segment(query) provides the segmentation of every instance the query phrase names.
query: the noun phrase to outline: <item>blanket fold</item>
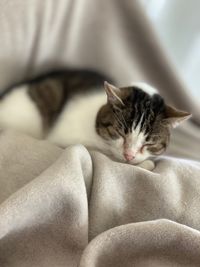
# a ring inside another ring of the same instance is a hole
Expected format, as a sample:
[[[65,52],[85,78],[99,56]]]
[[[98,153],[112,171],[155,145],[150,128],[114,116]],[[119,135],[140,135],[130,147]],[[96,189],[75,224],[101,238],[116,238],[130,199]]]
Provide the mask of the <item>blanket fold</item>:
[[[97,236],[88,246],[83,253],[79,267],[95,267],[114,266],[118,267],[125,266],[147,267],[151,266],[155,267],[170,266],[199,266],[200,258],[199,250],[200,248],[199,242],[200,238],[199,232],[195,231],[192,229],[183,225],[164,219],[159,220],[128,224],[113,228]]]
[[[0,193],[1,197],[0,212],[0,267],[46,266],[44,267],[75,266],[87,267],[94,266],[199,266],[200,212],[199,214],[200,198],[199,192],[200,184],[200,163],[193,161],[164,157],[157,160],[155,170],[151,172],[135,166],[115,162],[98,152],[86,150],[82,145],[72,146],[62,150],[45,141],[38,141],[23,135],[7,131],[0,134]]]

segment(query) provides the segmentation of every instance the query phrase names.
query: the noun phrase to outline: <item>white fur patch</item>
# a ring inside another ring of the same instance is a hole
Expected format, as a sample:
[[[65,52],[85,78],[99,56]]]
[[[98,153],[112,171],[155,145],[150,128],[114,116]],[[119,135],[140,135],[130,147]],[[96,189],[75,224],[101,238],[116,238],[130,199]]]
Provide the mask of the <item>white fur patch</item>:
[[[96,115],[102,105],[106,103],[106,96],[103,91],[99,93],[96,93],[76,96],[69,101],[64,108],[56,124],[53,128],[48,137],[49,140],[59,145],[65,146],[71,144],[75,144],[80,143],[87,146],[94,146],[98,147],[103,145],[103,141],[97,134],[95,128]]]
[[[37,108],[35,103],[31,100],[27,93],[28,85],[24,85],[15,89],[1,100],[0,101],[0,128],[4,128],[14,129],[20,131],[38,138],[42,136],[42,123],[41,116]]]
[[[138,151],[141,147],[142,146],[144,141],[145,141],[146,135],[142,132],[141,131],[141,124],[143,119],[144,113],[141,117],[139,122],[136,128],[135,127],[135,123],[133,124],[131,137],[130,144],[132,144],[132,147],[131,148],[137,152],[138,152]]]
[[[145,136],[142,132],[138,134],[137,132],[137,128],[136,127],[136,131],[133,131],[131,137],[132,141],[131,139],[130,145],[131,143],[131,148],[137,153],[139,151],[145,140]]]
[[[145,92],[149,94],[150,95],[152,95],[158,93],[158,90],[155,88],[144,82],[135,82],[131,85],[134,86],[135,86],[141,89]]]

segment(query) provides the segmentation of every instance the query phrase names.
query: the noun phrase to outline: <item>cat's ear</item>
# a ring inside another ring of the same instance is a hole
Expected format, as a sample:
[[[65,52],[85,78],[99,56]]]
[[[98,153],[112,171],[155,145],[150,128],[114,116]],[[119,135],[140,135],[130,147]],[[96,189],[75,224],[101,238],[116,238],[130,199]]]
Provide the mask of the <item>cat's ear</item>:
[[[124,105],[124,104],[121,98],[120,97],[120,89],[116,87],[113,85],[112,85],[105,81],[104,84],[104,88],[106,92],[107,96],[108,102],[113,105],[120,105],[118,104]]]
[[[176,128],[181,123],[190,118],[193,115],[190,113],[185,111],[179,110],[175,108],[168,105],[164,106],[167,108],[165,110],[166,114],[166,118],[163,120],[169,125],[173,128]]]

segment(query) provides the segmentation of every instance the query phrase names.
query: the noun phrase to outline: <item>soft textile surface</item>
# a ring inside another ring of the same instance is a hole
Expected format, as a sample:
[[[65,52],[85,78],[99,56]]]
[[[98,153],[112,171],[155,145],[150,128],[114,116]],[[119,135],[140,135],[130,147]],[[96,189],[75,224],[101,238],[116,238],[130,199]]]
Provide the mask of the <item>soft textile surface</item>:
[[[153,173],[135,166],[113,162],[105,156],[97,152],[89,152],[81,145],[70,147],[63,151],[45,142],[40,142],[24,136],[8,132],[1,132],[0,137],[0,193],[1,197],[0,212],[0,267],[57,267],[64,266],[71,267],[79,266],[83,267],[132,266],[199,266],[200,258],[200,215],[199,211],[200,201],[200,163],[169,158],[159,159]]]

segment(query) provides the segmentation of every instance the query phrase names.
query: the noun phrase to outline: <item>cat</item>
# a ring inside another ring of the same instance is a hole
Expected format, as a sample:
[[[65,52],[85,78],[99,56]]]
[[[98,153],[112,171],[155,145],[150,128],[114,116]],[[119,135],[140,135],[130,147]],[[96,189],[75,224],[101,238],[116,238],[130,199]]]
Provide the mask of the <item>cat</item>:
[[[89,148],[96,149],[116,160],[121,162],[139,166],[149,170],[153,170],[155,166],[153,161],[149,159],[164,153],[169,144],[171,129],[177,126],[185,120],[191,117],[190,113],[179,110],[166,104],[163,98],[156,89],[145,83],[134,83],[129,86],[119,88],[104,80],[110,80],[103,75],[93,71],[71,70],[66,70],[59,72],[54,72],[44,75],[32,80],[19,84],[9,89],[4,91],[0,98],[0,127],[18,130],[40,139],[44,138],[62,147],[75,144],[82,144]]]

